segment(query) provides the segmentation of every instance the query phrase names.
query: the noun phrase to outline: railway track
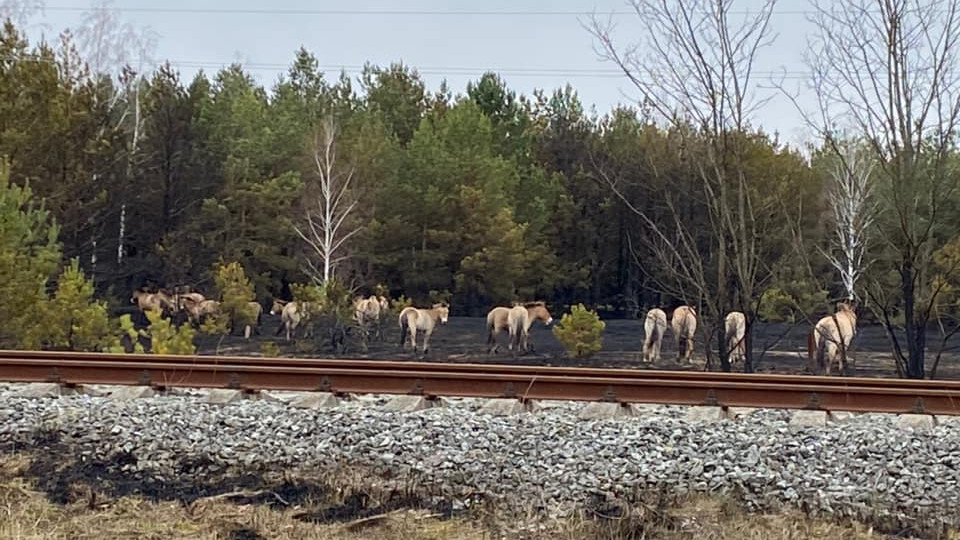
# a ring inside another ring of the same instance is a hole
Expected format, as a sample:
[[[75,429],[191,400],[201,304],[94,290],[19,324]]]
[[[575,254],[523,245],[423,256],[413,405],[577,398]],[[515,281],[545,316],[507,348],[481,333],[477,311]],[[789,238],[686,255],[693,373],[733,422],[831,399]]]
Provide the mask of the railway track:
[[[0,380],[11,382],[55,382],[68,385],[148,385],[162,388],[175,387],[230,388],[252,391],[265,390],[316,391],[343,393],[419,394],[427,397],[450,396],[536,400],[569,400],[667,404],[833,410],[840,411],[960,415],[960,381],[940,381],[806,376],[767,374],[742,374],[678,371],[582,368],[483,364],[452,364],[368,360],[101,354],[40,351],[0,351]]]

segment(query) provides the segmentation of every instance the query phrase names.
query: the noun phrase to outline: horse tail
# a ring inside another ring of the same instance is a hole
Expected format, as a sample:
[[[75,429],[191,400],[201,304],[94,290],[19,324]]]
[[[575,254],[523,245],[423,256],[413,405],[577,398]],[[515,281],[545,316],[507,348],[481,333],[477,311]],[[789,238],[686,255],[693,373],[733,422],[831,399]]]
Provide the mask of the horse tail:
[[[645,349],[648,349],[654,345],[660,338],[660,328],[658,324],[657,325],[655,320],[647,337],[646,343],[644,345]]]
[[[522,340],[526,325],[526,316],[519,316],[515,318],[514,323],[514,327],[511,329],[514,334],[513,340],[515,344],[515,350],[518,350]]]
[[[488,333],[487,345],[492,345],[496,342],[495,333],[496,324],[493,316],[488,315],[487,320],[487,335]]]
[[[833,340],[832,336],[827,336],[821,335],[821,337],[816,348],[816,363],[818,368],[818,372],[824,372],[825,369],[829,369],[828,363],[832,363],[832,358],[829,357],[827,350]]]
[[[816,327],[813,327],[808,333],[807,338],[808,360],[808,367],[812,373],[816,373],[815,364],[815,350],[814,352],[815,345],[815,341],[814,332],[816,332]]]
[[[403,347],[407,336],[408,330],[408,324],[406,324],[408,316],[408,313],[404,311],[400,313],[399,319],[400,331],[401,329],[400,338],[400,346]]]

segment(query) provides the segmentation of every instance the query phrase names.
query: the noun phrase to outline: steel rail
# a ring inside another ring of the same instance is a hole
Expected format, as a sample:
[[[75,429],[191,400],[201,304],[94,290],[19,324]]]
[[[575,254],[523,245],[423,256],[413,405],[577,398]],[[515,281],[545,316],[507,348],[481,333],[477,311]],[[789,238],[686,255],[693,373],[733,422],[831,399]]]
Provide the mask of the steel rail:
[[[428,397],[447,396],[595,401],[777,408],[839,410],[863,412],[916,413],[960,415],[960,390],[930,385],[926,388],[900,388],[877,384],[873,386],[849,386],[814,384],[785,384],[749,379],[701,381],[680,378],[648,377],[649,371],[632,371],[630,377],[579,376],[537,373],[533,374],[468,371],[456,371],[456,365],[444,366],[445,370],[364,369],[316,366],[232,364],[123,361],[114,359],[93,361],[49,358],[5,358],[0,363],[0,380],[22,382],[48,381],[74,385],[95,384],[131,385],[135,384],[170,387],[234,388],[248,390],[322,391],[340,393],[418,394]]]
[[[396,360],[293,358],[230,356],[125,354],[46,351],[24,351],[0,350],[0,361],[26,359],[79,360],[93,362],[131,361],[150,363],[157,362],[190,366],[198,364],[216,364],[224,367],[239,366],[301,367],[322,369],[391,370],[434,372],[477,373],[515,375],[560,375],[580,377],[633,378],[681,380],[704,383],[727,382],[816,385],[821,386],[831,385],[845,387],[882,387],[912,389],[947,389],[960,391],[960,381],[903,379],[867,377],[851,377],[775,374],[750,374],[648,369],[639,364],[638,369],[616,368],[595,368],[529,365],[458,363],[439,363]]]

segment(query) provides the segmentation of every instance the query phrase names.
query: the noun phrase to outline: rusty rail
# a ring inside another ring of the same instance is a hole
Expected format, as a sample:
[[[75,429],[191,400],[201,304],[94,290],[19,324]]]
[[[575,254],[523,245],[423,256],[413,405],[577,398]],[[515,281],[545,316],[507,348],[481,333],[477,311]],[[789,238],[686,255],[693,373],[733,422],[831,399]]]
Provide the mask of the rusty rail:
[[[960,414],[960,384],[954,382],[728,374],[644,370],[565,368],[464,364],[443,364],[349,360],[315,360],[197,356],[189,357],[79,353],[2,351],[0,355],[0,380],[22,382],[52,381],[67,384],[150,385],[160,387],[196,387],[259,390],[323,391],[341,393],[421,394],[428,397],[445,396],[598,401],[698,405],[839,410],[866,412]]]
[[[661,380],[686,380],[694,382],[764,382],[769,384],[856,387],[877,387],[912,389],[947,389],[960,391],[960,380],[924,380],[868,377],[851,377],[775,374],[751,374],[651,369],[641,363],[636,364],[638,369],[566,367],[531,365],[420,362],[403,360],[337,359],[241,356],[173,355],[89,353],[77,352],[0,350],[0,364],[9,359],[81,360],[90,362],[121,361],[152,363],[158,362],[186,366],[201,364],[216,364],[226,369],[230,366],[265,366],[327,369],[332,368],[380,371],[384,370],[525,375],[548,375],[583,377],[634,378]]]

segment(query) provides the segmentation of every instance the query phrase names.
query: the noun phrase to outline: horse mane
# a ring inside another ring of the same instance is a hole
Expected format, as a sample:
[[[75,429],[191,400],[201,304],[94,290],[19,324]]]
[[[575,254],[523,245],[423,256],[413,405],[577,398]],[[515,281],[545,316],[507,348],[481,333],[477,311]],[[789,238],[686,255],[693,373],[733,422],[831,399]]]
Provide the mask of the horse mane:
[[[546,307],[546,303],[543,301],[534,301],[530,302],[522,303],[523,307],[529,308],[538,307]]]

